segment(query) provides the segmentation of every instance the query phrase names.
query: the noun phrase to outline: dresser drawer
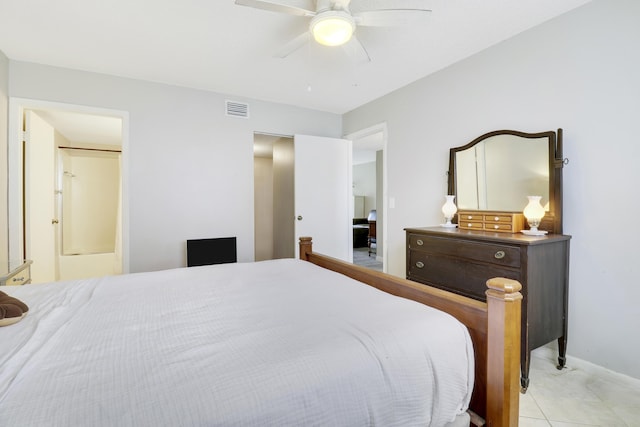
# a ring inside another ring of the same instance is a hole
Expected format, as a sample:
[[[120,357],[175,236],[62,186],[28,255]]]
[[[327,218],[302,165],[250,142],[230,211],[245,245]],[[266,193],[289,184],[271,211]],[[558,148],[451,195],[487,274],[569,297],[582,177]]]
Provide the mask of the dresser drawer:
[[[484,216],[482,213],[468,212],[458,212],[458,223],[460,228],[465,229],[469,229],[484,230]]]
[[[484,214],[480,213],[466,212],[462,211],[464,212],[459,212],[458,217],[459,217],[459,221],[470,222],[483,222],[484,220]]]
[[[30,271],[24,270],[13,276],[8,279],[6,284],[10,286],[11,285],[13,285],[17,286],[26,284],[30,283],[30,279],[29,272]]]
[[[498,265],[516,268],[520,268],[520,247],[480,242],[475,242],[434,237],[429,237],[417,234],[409,234],[409,249],[444,256],[461,258]]]
[[[470,229],[483,230],[484,228],[484,224],[485,223],[481,222],[459,221],[459,227],[462,229]]]
[[[513,215],[511,214],[485,214],[483,217],[483,221],[489,223],[506,223],[511,224],[513,221]]]
[[[521,280],[519,270],[511,268],[470,262],[462,259],[452,258],[416,251],[410,251],[408,266],[408,279],[427,284],[450,291],[482,301],[486,300],[485,291],[487,290],[486,283],[488,279],[495,277],[504,277],[516,280]]]
[[[502,231],[511,232],[513,227],[511,223],[485,223],[484,226],[484,230],[489,231]]]

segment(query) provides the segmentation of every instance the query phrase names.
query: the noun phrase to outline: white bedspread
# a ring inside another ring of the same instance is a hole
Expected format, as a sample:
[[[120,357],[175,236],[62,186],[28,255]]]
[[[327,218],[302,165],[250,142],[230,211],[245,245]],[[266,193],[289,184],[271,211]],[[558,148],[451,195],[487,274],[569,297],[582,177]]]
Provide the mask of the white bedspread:
[[[279,260],[265,262],[198,267],[69,282],[2,288],[30,305],[30,313],[15,325],[0,328],[0,426],[414,426],[443,426],[467,408],[473,384],[473,350],[466,328],[449,315],[411,301],[395,297],[303,261]]]

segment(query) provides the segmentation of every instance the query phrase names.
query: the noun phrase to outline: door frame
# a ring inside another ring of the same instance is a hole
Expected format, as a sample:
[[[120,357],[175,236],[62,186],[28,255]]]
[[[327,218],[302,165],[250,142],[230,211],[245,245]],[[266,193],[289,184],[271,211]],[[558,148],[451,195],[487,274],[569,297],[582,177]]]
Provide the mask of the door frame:
[[[122,122],[121,173],[122,190],[121,199],[121,235],[122,273],[130,272],[129,207],[129,115],[127,111],[93,107],[82,105],[13,97],[9,97],[8,129],[8,151],[7,155],[8,165],[8,203],[9,259],[22,259],[24,251],[24,232],[23,219],[24,211],[22,203],[22,185],[15,185],[16,182],[22,183],[22,176],[23,170],[22,163],[23,119],[24,110],[55,110],[85,114],[99,115],[120,118]]]
[[[382,143],[383,147],[382,160],[382,220],[382,253],[383,271],[387,273],[388,267],[388,233],[388,206],[387,179],[387,151],[388,131],[386,121],[360,130],[345,134],[343,138],[351,140],[354,144],[358,140],[378,133],[382,133]]]

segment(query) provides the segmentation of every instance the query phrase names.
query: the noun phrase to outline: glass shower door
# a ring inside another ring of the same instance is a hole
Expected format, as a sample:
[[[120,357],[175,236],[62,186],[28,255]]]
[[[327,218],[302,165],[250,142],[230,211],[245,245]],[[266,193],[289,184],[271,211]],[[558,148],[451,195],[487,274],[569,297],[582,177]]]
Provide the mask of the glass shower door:
[[[70,148],[60,148],[62,189],[61,200],[61,239],[62,255],[82,255],[115,252],[116,248],[120,193],[120,152]]]

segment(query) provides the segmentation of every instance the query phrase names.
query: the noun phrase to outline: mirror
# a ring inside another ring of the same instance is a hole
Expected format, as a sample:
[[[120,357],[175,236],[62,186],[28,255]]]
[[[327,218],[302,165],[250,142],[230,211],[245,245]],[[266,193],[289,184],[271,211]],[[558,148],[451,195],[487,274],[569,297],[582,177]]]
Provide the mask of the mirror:
[[[562,233],[562,144],[562,128],[556,132],[552,131],[537,133],[527,133],[510,130],[502,130],[487,133],[463,146],[452,148],[450,154],[448,193],[456,195],[456,203],[459,210],[521,212],[527,203],[527,195],[542,195],[542,204],[547,212],[539,228],[554,233]]]

